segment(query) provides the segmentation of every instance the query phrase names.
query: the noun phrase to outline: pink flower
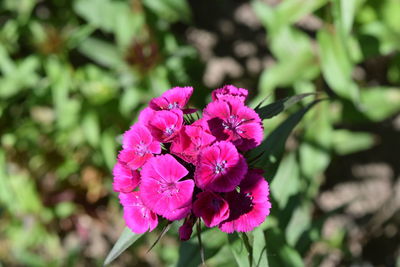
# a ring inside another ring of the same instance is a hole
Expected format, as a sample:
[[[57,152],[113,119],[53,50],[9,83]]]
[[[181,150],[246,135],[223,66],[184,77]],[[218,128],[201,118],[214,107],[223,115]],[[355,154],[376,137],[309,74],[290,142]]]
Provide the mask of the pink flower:
[[[173,156],[167,154],[151,158],[143,167],[141,171],[142,178],[140,186],[140,191],[141,197],[146,206],[158,214],[161,215],[169,220],[178,220],[184,218],[190,212],[191,208],[192,196],[194,188],[194,183],[192,179],[179,181],[189,173]]]
[[[124,209],[124,219],[128,227],[135,233],[140,234],[146,232],[147,230],[152,231],[158,224],[158,220],[157,215],[145,206],[141,200],[139,196],[139,192],[133,192],[129,193],[120,193],[119,197]]]
[[[197,195],[197,199],[193,205],[193,211],[196,216],[202,218],[204,222],[207,227],[213,227],[219,224],[224,220],[228,219],[229,215],[229,206],[227,201],[220,196],[212,192],[202,192]]]
[[[153,153],[156,154],[161,154],[161,147],[159,142],[154,141],[149,130],[146,127],[139,123],[132,125],[131,129],[124,133],[123,140],[123,150],[120,151],[118,158],[129,167],[134,170],[140,168],[149,158],[153,157]]]
[[[236,98],[242,102],[246,100],[248,94],[247,90],[242,88],[238,88],[232,85],[225,85],[224,87],[217,89],[212,92],[212,97],[213,101],[230,99],[232,98]]]
[[[243,232],[247,232],[252,230],[264,222],[267,215],[269,215],[271,204],[269,200],[269,186],[262,176],[262,171],[258,170],[250,170],[239,186],[241,192],[234,191],[227,193],[225,197],[229,204],[230,210],[230,216],[226,221],[221,223],[219,227],[223,232],[230,233],[234,231]]]
[[[153,136],[157,141],[164,142],[172,142],[172,139],[178,134],[182,127],[183,123],[183,114],[181,110],[174,109],[170,111],[160,111],[154,112],[153,116],[149,122],[148,126]]]
[[[166,110],[179,109],[183,109],[186,105],[193,92],[193,88],[191,87],[175,87],[165,92],[159,97],[155,98],[151,100],[149,106],[154,110]]]
[[[210,145],[215,141],[215,137],[211,133],[208,127],[203,119],[199,119],[191,125],[186,126],[180,131],[179,135],[173,142],[171,146],[171,153],[175,154],[184,160],[190,163],[195,164],[197,160],[198,155],[202,148]]]
[[[199,156],[199,159],[196,166],[195,177],[196,184],[200,189],[218,192],[228,192],[234,190],[236,186],[240,183],[247,171],[247,165],[245,160],[241,154],[239,154],[236,148],[232,143],[224,141],[220,141],[209,147],[204,148]]]
[[[225,140],[233,142],[240,150],[245,151],[255,147],[261,143],[263,136],[263,130],[260,117],[258,115],[254,110],[246,106],[238,99],[231,99],[228,101],[216,101],[208,104],[203,113],[205,121],[206,120],[213,135],[217,137],[217,140]]]
[[[127,193],[133,191],[138,185],[140,181],[140,177],[139,172],[131,170],[128,166],[119,162],[117,162],[114,167],[113,170],[114,181],[113,182],[113,190],[116,192],[120,192]]]
[[[154,118],[154,113],[157,112],[149,107],[145,107],[140,113],[138,117],[138,122],[147,127],[148,127],[150,121]]]

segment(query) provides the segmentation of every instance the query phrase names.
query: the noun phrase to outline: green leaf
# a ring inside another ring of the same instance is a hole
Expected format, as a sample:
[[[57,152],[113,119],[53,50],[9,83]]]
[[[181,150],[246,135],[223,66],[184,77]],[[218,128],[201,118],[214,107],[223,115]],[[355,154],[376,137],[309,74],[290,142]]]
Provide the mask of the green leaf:
[[[263,230],[259,227],[258,227],[252,232],[253,236],[253,250],[254,266],[267,267],[269,267],[268,254],[266,243],[266,239]]]
[[[116,150],[115,146],[116,144],[114,136],[111,132],[106,132],[102,134],[101,143],[101,148],[103,155],[103,157],[107,166],[111,171],[115,163],[116,155]]]
[[[111,68],[117,68],[123,65],[124,63],[119,52],[116,47],[111,44],[101,40],[93,38],[88,38],[80,44],[78,48],[80,52],[87,56],[99,64]]]
[[[374,144],[374,137],[372,134],[364,132],[353,132],[346,130],[337,130],[333,132],[333,147],[337,154],[342,155],[350,154],[371,148]]]
[[[98,145],[100,138],[100,133],[99,120],[97,114],[94,112],[87,112],[84,116],[82,123],[82,127],[88,143],[95,147]]]
[[[311,95],[316,95],[313,93],[306,93],[294,96],[285,98],[259,108],[254,109],[259,115],[261,119],[269,119],[277,115],[290,107],[300,101],[304,98]]]
[[[275,176],[270,185],[272,194],[278,205],[281,209],[285,208],[286,204],[287,204],[290,197],[298,193],[300,189],[299,168],[294,153],[290,153],[286,158],[284,158],[279,167]]]
[[[235,233],[227,235],[228,237],[229,246],[233,255],[239,267],[245,267],[250,266],[249,257],[249,253],[243,241],[236,232]]]
[[[352,1],[344,0],[340,0],[340,16],[342,28],[345,34],[349,34],[352,28],[357,8],[360,4],[362,0],[350,0]]]
[[[179,250],[179,259],[177,265],[178,267],[197,266],[201,264],[200,249],[197,239],[192,237],[189,241],[181,242]],[[214,257],[221,249],[226,241],[226,234],[217,229],[218,228],[214,228],[201,232],[201,239],[207,241],[203,243],[204,248],[205,260]]]
[[[104,262],[104,266],[109,264],[113,261],[122,253],[141,237],[144,235],[134,234],[130,229],[126,227],[117,241],[114,245],[112,249],[107,256]]]
[[[385,119],[395,114],[400,111],[400,88],[373,87],[362,91],[361,98],[361,107],[362,111],[369,119],[377,122]]]
[[[143,4],[156,14],[159,17],[164,19],[169,22],[175,22],[179,20],[183,20],[185,22],[189,22],[191,16],[189,7],[188,3],[184,0],[143,0]]]
[[[322,71],[324,77],[329,86],[341,97],[354,101],[358,101],[359,95],[359,90],[357,85],[352,80],[351,76],[353,69],[353,65],[348,55],[347,47],[345,47],[345,43],[342,39],[340,34],[334,27],[326,28],[318,31],[317,39],[319,44],[319,48]]]
[[[297,242],[303,233],[310,227],[311,223],[311,212],[310,205],[303,204],[296,209],[290,219],[290,221],[285,231],[287,241],[289,245],[294,246]]]
[[[300,110],[293,114],[281,124],[262,142],[260,146],[254,149],[247,154],[247,158],[249,158],[252,163],[251,165],[256,168],[260,168],[264,170],[269,179],[273,177],[278,167],[281,158],[284,151],[286,141],[290,134],[294,128],[299,122],[307,111],[321,100],[315,100],[304,108]]]

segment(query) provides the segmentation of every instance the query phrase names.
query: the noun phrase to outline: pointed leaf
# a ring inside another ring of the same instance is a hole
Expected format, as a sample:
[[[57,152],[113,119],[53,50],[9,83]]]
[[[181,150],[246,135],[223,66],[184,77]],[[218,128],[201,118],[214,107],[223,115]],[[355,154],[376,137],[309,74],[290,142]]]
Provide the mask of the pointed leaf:
[[[258,168],[265,170],[266,175],[270,178],[274,177],[276,171],[280,160],[284,151],[286,141],[288,137],[294,128],[299,122],[309,109],[321,100],[315,100],[307,106],[293,114],[287,119],[264,140],[260,146],[254,149],[248,153],[247,158],[250,158],[253,167]]]
[[[108,265],[109,264],[113,261],[122,253],[141,237],[142,235],[137,234],[133,233],[130,229],[126,227],[122,233],[118,240],[114,245],[112,249],[105,259],[104,265]]]
[[[261,119],[268,119],[273,117],[277,115],[290,107],[300,101],[304,98],[311,95],[315,95],[315,93],[303,93],[305,94],[301,94],[290,97],[285,98],[259,108],[256,108],[256,111],[259,115]]]
[[[250,266],[250,263],[248,258],[249,254],[243,241],[236,232],[232,234],[229,234],[228,237],[229,246],[234,257],[239,267],[245,267]]]

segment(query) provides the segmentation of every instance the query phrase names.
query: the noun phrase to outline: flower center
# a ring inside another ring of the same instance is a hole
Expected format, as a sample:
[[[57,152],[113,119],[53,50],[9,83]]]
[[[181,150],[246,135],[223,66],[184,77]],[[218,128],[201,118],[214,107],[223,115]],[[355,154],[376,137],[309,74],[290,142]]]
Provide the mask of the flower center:
[[[148,150],[146,145],[141,141],[140,142],[140,143],[136,145],[136,149],[135,150],[137,155],[141,157],[148,153]]]
[[[169,194],[167,195],[171,196],[175,194],[179,193],[179,189],[177,188],[175,183],[161,183],[160,188],[159,187],[158,193],[165,194]]]
[[[222,124],[224,128],[238,133],[242,133],[242,130],[238,129],[237,129],[242,123],[246,121],[245,119],[239,119],[238,116],[234,115],[231,115],[230,117],[222,122]]]
[[[176,102],[171,102],[173,103],[169,103],[167,108],[170,110],[172,109],[179,108],[179,104]]]
[[[225,172],[226,166],[227,161],[225,160],[224,160],[220,162],[217,162],[214,168],[214,173],[217,174],[224,172]]]
[[[165,131],[165,135],[167,136],[171,136],[174,132],[174,127],[176,126],[172,125],[171,126],[166,128]]]

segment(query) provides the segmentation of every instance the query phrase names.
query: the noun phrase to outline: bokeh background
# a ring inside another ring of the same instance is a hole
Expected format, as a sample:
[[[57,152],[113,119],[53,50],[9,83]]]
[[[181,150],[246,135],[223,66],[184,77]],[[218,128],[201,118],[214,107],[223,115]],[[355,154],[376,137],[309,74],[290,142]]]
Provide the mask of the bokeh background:
[[[1,0],[0,8],[0,266],[101,266],[106,255],[125,227],[117,196],[111,189],[111,172],[120,144],[120,136],[135,120],[139,111],[154,97],[173,86],[193,85],[196,89],[190,105],[201,107],[208,101],[211,90],[228,83],[249,89],[253,106],[268,95],[266,103],[299,93],[316,92],[318,98],[329,98],[311,109],[286,142],[286,152],[271,186],[273,205],[272,214],[263,226],[270,266],[400,266],[400,14],[400,0],[263,0],[247,1],[209,0]],[[115,262],[115,266],[169,266],[179,262],[180,266],[199,265],[199,258],[195,240],[181,246],[174,233],[176,225],[149,254],[145,252],[157,237],[157,230],[141,239]],[[226,237],[214,232],[205,243],[208,266],[235,266],[232,255],[225,247]],[[306,99],[288,111],[264,122],[267,135],[284,119],[310,100]]]

